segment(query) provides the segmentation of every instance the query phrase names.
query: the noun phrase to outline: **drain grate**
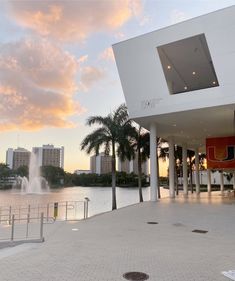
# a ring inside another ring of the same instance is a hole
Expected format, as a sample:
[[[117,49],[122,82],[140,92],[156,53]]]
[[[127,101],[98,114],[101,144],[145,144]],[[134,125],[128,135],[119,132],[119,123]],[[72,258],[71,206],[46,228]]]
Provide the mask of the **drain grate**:
[[[208,232],[209,231],[196,229],[191,232],[198,233],[204,234]]]
[[[128,272],[124,274],[123,273],[123,277],[128,280],[133,281],[143,281],[149,279],[149,275],[145,273],[141,272]]]
[[[154,221],[151,221],[147,222],[147,224],[157,224],[159,223]]]

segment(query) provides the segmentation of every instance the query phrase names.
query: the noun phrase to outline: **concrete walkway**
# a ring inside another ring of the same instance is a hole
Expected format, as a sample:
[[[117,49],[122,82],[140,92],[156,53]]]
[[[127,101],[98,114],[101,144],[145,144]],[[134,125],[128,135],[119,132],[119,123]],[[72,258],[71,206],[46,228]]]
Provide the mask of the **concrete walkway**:
[[[113,281],[126,280],[121,276],[128,271],[139,271],[149,274],[149,280],[158,281],[204,281],[229,280],[220,273],[235,268],[235,204],[233,200],[222,200],[218,195],[211,199],[204,198],[200,199],[196,198],[171,200],[165,199],[158,203],[148,202],[128,207],[115,211],[96,216],[84,221],[73,223],[59,223],[49,226],[51,229],[47,231],[46,242],[41,244],[22,245],[9,249],[0,250],[0,281],[7,281]],[[193,233],[194,229],[208,230],[207,234]],[[158,222],[158,224],[147,224],[147,222]]]

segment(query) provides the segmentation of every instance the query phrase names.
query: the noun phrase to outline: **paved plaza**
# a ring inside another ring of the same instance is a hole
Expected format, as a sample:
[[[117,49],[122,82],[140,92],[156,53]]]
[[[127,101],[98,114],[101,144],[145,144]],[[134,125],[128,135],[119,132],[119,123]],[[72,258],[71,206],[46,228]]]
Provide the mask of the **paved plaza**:
[[[180,198],[173,200],[167,198],[157,202],[146,202],[92,217],[85,221],[75,222],[58,222],[54,224],[45,226],[45,242],[40,244],[26,244],[15,247],[0,250],[0,281],[7,281],[96,281],[115,281],[124,280],[123,274],[130,271],[139,271],[149,274],[149,280],[158,281],[224,281],[229,280],[220,273],[235,268],[235,201],[226,197],[223,201],[221,196],[217,194],[209,198],[205,194],[202,198],[192,197],[186,199]],[[205,234],[191,232],[196,229],[209,231]],[[159,224],[150,224],[146,222],[156,222]]]

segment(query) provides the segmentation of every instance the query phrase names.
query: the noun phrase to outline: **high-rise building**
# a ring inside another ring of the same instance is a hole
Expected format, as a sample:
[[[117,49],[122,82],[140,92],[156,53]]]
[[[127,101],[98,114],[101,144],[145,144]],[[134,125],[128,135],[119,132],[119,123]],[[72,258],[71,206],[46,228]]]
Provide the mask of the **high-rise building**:
[[[49,145],[44,145],[41,147],[33,147],[32,151],[37,155],[38,163],[39,166],[52,166],[57,167],[64,168],[64,147],[54,147],[54,145],[51,145],[47,144]]]
[[[27,150],[23,148],[18,147],[17,149],[9,148],[8,149],[6,153],[6,164],[8,165],[10,169],[14,169],[15,170],[22,166],[26,166],[29,167],[30,157],[30,151]]]
[[[133,173],[138,174],[138,159],[136,155],[135,159],[130,161],[126,159],[126,160],[122,161],[119,159],[118,165],[118,169],[120,172]],[[148,175],[148,160],[142,163],[142,173],[146,175]]]
[[[108,155],[103,154],[105,153],[100,153],[98,156],[94,155],[90,157],[90,167],[91,173],[95,173],[100,175],[101,174],[111,173],[112,171],[112,157]]]

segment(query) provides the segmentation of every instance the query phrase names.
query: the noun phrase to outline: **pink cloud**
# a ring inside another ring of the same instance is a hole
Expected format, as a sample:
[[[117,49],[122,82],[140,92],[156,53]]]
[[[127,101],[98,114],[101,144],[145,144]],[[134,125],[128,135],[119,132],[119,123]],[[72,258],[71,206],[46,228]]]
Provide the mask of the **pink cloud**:
[[[108,48],[107,48],[99,55],[99,59],[109,61],[113,61],[113,62],[115,61],[113,51],[111,47]]]
[[[91,33],[107,31],[112,31],[120,27],[132,17],[136,17],[141,13],[142,5],[140,0],[129,0],[107,1],[68,1],[50,0],[38,1],[23,0],[19,1],[8,1],[11,13],[15,20],[20,24],[25,27],[35,31],[44,36],[49,36],[64,41],[84,41]]]
[[[50,126],[57,127],[68,127],[75,126],[67,119],[72,115],[79,113],[82,109],[78,102],[74,102],[74,95],[77,89],[75,78],[78,67],[77,59],[61,49],[45,40],[34,39],[30,40],[24,40],[14,43],[4,44],[0,45],[0,119],[0,130],[23,129],[32,130]]]
[[[80,85],[79,89],[82,91],[87,91],[98,81],[104,78],[105,76],[105,75],[104,71],[96,67],[87,66],[81,69],[81,71]]]

